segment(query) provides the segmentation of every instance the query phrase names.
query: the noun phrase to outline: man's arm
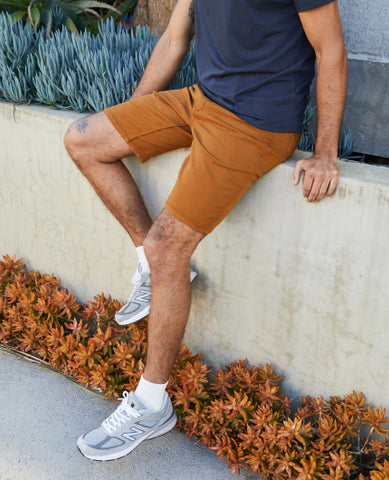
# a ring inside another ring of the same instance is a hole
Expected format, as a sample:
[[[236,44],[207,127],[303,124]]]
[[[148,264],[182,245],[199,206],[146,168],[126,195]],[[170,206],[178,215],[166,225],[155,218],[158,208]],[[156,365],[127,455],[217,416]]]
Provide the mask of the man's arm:
[[[172,14],[169,24],[154,49],[140,82],[134,92],[131,98],[138,97],[156,91],[162,90],[166,88],[180,67],[183,60],[189,49],[191,40],[194,34],[193,11],[193,0],[179,0]]]
[[[303,27],[308,39],[315,50],[317,62],[317,98],[318,116],[317,139],[313,156],[307,159],[298,161],[293,173],[294,185],[298,185],[301,173],[305,170],[305,176],[303,186],[303,193],[309,202],[319,201],[325,196],[331,195],[334,191],[340,175],[340,169],[337,158],[339,133],[343,112],[346,93],[347,73],[347,58],[337,1],[325,5],[299,14]]]

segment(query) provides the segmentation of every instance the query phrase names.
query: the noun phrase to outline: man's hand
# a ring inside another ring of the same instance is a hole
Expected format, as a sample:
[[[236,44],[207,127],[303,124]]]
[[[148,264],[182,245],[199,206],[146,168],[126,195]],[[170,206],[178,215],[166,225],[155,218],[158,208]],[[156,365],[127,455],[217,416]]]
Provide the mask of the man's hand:
[[[305,175],[303,183],[303,194],[307,199],[308,202],[319,202],[326,196],[332,195],[335,189],[340,176],[340,167],[337,158],[324,154],[314,154],[313,156],[307,159],[302,159],[297,162],[293,172],[293,176],[294,186],[298,185],[302,171]]]
[[[299,183],[300,175],[304,170],[305,174],[303,186],[303,193],[309,202],[319,201],[333,193],[340,175],[340,169],[337,158],[339,133],[346,94],[347,72],[347,58],[339,12],[338,2],[334,0],[328,4],[299,13],[300,19],[308,39],[315,51],[317,63],[317,97],[318,115],[317,138],[314,155],[310,158],[298,161],[294,170],[293,175],[295,186]]]

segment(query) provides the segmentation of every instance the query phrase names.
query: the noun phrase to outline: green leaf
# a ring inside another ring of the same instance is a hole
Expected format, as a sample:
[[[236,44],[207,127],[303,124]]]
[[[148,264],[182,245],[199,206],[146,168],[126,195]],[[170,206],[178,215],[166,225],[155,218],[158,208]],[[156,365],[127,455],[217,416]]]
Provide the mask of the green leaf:
[[[27,15],[27,11],[25,10],[26,11],[20,10],[16,10],[18,11],[13,12],[11,16],[14,21],[16,22],[20,20]]]
[[[88,8],[104,8],[112,11],[117,13],[121,12],[114,7],[104,2],[101,2],[97,0],[78,0],[80,1],[75,1],[70,3],[69,6],[84,10]]]
[[[118,8],[117,9],[123,14],[131,11],[132,12],[135,7],[137,3],[137,1],[135,0],[126,0],[116,7]]]
[[[40,22],[40,17],[41,19],[39,8],[35,5],[33,5],[30,11],[33,24],[34,24],[36,30],[39,26]]]
[[[102,18],[100,14],[96,11],[95,10],[90,8],[87,8],[82,12],[90,14],[96,17],[100,20],[102,20]]]
[[[128,13],[132,13],[138,1],[134,0],[125,0],[117,6],[117,10],[121,13],[111,12],[110,12],[103,18],[113,18],[116,20],[120,18],[124,15]]]
[[[60,8],[62,9],[65,16],[66,16],[65,23],[66,27],[72,32],[76,31],[78,32],[84,30],[86,27],[86,25],[78,15],[67,6],[63,4],[62,4]]]
[[[25,8],[26,14],[27,12],[28,2],[19,1],[15,0],[0,0],[0,7],[1,5],[17,9],[21,9]]]
[[[53,18],[52,12],[49,8],[44,8],[41,14],[41,20],[43,24],[45,27],[45,34],[46,38],[48,37],[51,32],[52,28]]]

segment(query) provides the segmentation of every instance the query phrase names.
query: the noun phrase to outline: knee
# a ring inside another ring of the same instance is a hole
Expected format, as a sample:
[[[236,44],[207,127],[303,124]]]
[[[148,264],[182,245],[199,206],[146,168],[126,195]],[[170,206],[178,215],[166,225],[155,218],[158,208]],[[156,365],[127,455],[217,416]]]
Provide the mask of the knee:
[[[164,209],[149,231],[143,243],[145,253],[149,263],[151,272],[154,272],[154,278],[159,275],[159,271],[163,275],[168,272],[186,271],[189,276],[189,261],[193,252],[198,244],[205,235],[195,231],[177,219],[165,209]]]
[[[146,237],[143,245],[144,247],[145,254],[149,263],[150,269],[153,272],[157,272],[177,271],[182,266],[188,267],[190,258],[190,254],[183,249],[181,243],[166,236],[155,234],[152,229]]]
[[[83,123],[87,120],[81,119],[73,123],[69,128],[65,134],[63,139],[64,145],[68,153],[74,162],[80,167],[83,162],[83,160],[88,158],[88,150],[92,147],[92,143],[90,138],[88,134],[83,129]]]
[[[160,238],[159,238],[150,231],[146,237],[143,244],[145,254],[149,264],[151,270],[158,269],[160,268],[162,264],[166,262],[168,255],[168,251],[167,242]]]

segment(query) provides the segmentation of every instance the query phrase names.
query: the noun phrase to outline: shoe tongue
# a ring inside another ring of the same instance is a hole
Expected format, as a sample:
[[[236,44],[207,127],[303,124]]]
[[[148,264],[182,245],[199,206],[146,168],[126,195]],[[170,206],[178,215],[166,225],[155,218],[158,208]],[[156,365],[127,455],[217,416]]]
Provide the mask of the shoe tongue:
[[[143,278],[142,271],[142,267],[139,261],[138,266],[138,267],[133,276],[131,280],[132,285],[133,284],[136,284],[141,283]]]
[[[136,410],[145,410],[145,408],[141,401],[140,400],[135,394],[134,392],[130,392],[126,403],[130,406]]]

